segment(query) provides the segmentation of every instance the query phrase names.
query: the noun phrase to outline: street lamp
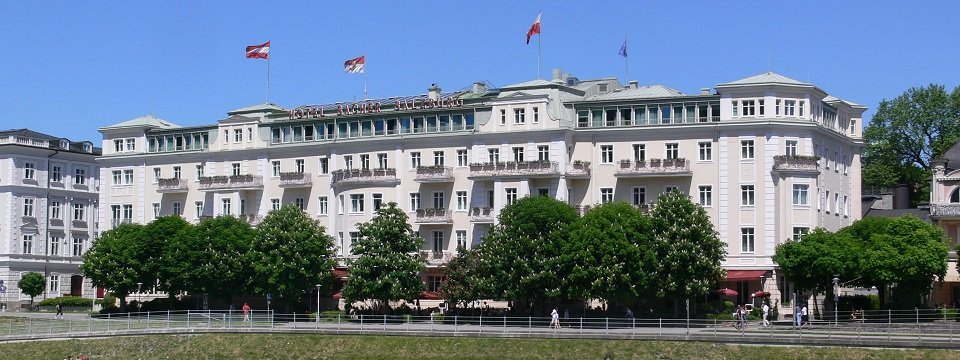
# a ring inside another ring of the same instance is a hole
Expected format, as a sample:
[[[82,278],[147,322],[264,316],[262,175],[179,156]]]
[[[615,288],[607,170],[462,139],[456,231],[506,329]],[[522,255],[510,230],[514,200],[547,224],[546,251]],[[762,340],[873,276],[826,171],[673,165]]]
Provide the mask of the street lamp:
[[[316,322],[319,322],[320,314],[320,292],[321,284],[316,284],[317,294],[317,309]]]
[[[138,311],[141,309],[142,305],[141,301],[141,297],[142,291],[141,290],[143,283],[141,282],[137,282],[138,290],[137,296],[138,306]]]
[[[835,325],[839,324],[838,323],[838,312],[839,290],[840,289],[839,282],[839,275],[835,275],[833,279],[834,289],[834,296],[835,314],[834,312],[835,318]]]

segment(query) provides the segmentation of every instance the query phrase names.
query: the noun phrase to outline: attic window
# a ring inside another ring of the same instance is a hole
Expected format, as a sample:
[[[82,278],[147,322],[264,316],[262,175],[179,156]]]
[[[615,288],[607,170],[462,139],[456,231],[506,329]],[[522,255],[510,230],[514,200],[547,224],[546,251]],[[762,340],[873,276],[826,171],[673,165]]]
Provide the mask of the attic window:
[[[92,145],[88,143],[84,143],[83,146],[83,151],[85,152],[92,153]]]
[[[608,85],[606,84],[599,84],[598,87],[598,91],[602,93],[606,93],[608,90]]]
[[[65,140],[61,140],[59,145],[61,149],[68,149],[69,147],[69,142]]]

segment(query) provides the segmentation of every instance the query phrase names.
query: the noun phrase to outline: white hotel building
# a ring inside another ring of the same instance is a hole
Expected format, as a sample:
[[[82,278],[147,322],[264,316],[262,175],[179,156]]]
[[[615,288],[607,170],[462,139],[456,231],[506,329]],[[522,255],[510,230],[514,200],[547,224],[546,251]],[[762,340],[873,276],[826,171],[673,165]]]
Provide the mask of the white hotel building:
[[[178,214],[190,220],[225,214],[242,216],[254,223],[282,204],[294,203],[320,220],[337,243],[341,255],[347,257],[358,223],[369,221],[379,204],[394,201],[408,212],[414,229],[423,237],[430,270],[423,276],[431,290],[439,281],[437,266],[452,258],[458,245],[473,247],[490,228],[502,208],[519,197],[543,194],[582,208],[617,199],[643,206],[655,203],[659,194],[675,188],[704,205],[729,252],[723,266],[729,270],[726,286],[740,291],[742,302],[761,287],[788,305],[789,282],[779,277],[771,258],[777,245],[819,226],[833,231],[852,223],[860,214],[860,155],[863,106],[832,97],[818,87],[771,72],[727,83],[691,95],[660,85],[622,84],[612,78],[582,81],[556,70],[552,80],[535,80],[494,89],[479,83],[460,91],[442,94],[436,85],[425,95],[285,109],[269,104],[234,110],[213,125],[183,127],[149,115],[103,128],[102,179],[100,223],[106,228],[124,221],[146,223],[161,215]]]
[[[98,191],[100,169],[95,159],[101,152],[90,142],[76,142],[25,129],[0,130],[0,241],[0,280],[4,281],[0,289],[0,301],[12,308],[31,299],[18,288],[20,276],[28,272],[37,272],[45,276],[47,287],[38,299],[67,295],[93,297],[95,293],[91,283],[80,274],[79,267],[83,255],[97,234]]]

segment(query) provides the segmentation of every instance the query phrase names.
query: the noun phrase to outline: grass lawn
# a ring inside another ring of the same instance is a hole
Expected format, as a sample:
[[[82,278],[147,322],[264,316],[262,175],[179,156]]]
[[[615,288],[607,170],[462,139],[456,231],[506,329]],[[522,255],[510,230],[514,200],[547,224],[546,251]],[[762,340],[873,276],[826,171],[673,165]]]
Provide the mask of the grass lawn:
[[[68,355],[84,354],[94,359],[418,359],[706,359],[960,359],[960,352],[937,350],[883,350],[852,348],[773,347],[741,346],[693,342],[669,342],[614,340],[521,339],[361,336],[226,334],[208,335],[169,335],[118,337],[97,339],[11,343],[0,343],[0,353],[4,359],[63,359]]]

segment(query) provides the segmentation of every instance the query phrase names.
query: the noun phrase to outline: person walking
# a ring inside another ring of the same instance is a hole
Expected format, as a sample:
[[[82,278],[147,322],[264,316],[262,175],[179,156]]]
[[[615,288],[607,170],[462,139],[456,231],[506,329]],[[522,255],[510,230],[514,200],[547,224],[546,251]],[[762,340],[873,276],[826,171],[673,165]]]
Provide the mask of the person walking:
[[[794,326],[797,327],[801,326],[802,318],[801,311],[801,307],[798,303],[795,307],[794,314]]]
[[[244,303],[242,309],[244,316],[243,322],[249,322],[251,321],[250,316],[251,307],[247,304],[249,303]]]
[[[763,322],[763,326],[766,327],[770,326],[770,321],[769,323],[768,319],[770,308],[769,304],[766,302],[764,302],[762,309]]]
[[[552,328],[558,329],[560,328],[559,319],[559,314],[556,308],[554,308],[551,313],[551,321],[549,326]]]
[[[801,316],[802,314],[801,322],[801,326],[805,325],[809,325],[809,322],[808,309],[806,304],[804,304],[801,310]]]
[[[56,319],[63,319],[63,308],[62,303],[58,303],[56,306]]]

